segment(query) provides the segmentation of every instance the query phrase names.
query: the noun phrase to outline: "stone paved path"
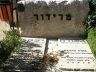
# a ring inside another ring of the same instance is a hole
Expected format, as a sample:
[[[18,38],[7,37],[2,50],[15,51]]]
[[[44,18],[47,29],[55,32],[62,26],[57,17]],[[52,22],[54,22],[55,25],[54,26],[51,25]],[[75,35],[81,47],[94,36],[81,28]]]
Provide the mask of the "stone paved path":
[[[54,39],[38,38],[28,38],[24,37],[22,38],[24,42],[21,46],[20,52],[18,53],[12,53],[10,57],[5,63],[3,69],[3,70],[8,71],[8,70],[11,71],[9,70],[18,71],[23,70],[23,71],[20,72],[25,72],[24,70],[30,71],[30,72],[34,72],[34,66],[31,62],[37,59],[34,59],[36,55],[37,56],[42,58],[44,54],[44,52],[50,53],[51,52],[55,53],[60,50],[64,51],[64,55],[62,56],[58,56],[59,60],[57,66],[56,64],[55,68],[50,68],[44,69],[41,71],[36,71],[39,72],[65,72],[66,70],[70,70],[75,72],[76,71],[87,71],[89,70],[90,72],[96,69],[96,64],[93,54],[92,54],[88,44],[87,44],[86,40],[85,40],[81,38],[75,37],[76,38],[72,37],[59,37],[58,39]]]

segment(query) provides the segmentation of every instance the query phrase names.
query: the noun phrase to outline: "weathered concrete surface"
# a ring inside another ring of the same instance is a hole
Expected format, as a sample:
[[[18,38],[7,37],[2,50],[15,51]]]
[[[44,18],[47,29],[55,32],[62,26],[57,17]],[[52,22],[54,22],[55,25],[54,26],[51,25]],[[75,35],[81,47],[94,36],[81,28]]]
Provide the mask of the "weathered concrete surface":
[[[8,22],[5,22],[0,20],[0,40],[4,39],[2,38],[5,37],[4,33],[2,32],[9,29],[10,27]]]
[[[25,11],[23,12],[18,12],[19,24],[22,31],[22,36],[26,36],[37,37],[42,36],[47,37],[51,37],[68,36],[75,36],[84,35],[83,29],[86,27],[83,26],[83,22],[86,18],[89,10],[89,5],[88,0],[21,0],[23,1],[19,1],[18,4],[24,3],[23,4],[25,8]],[[71,20],[66,20],[66,14],[70,14],[71,16]],[[46,14],[50,14],[50,20],[48,20],[48,16],[46,16]],[[61,20],[61,16],[59,16],[59,14],[63,14],[63,20]],[[38,21],[36,17],[36,16],[33,15],[36,14],[38,15]],[[43,14],[44,18],[44,20],[42,20],[42,18],[41,14]]]

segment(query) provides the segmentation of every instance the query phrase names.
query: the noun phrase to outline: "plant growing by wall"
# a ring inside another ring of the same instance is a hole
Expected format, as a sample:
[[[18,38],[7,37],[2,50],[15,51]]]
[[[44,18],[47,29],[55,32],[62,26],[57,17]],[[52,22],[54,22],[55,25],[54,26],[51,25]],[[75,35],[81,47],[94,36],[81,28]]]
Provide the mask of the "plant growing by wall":
[[[0,41],[0,64],[6,60],[13,50],[14,51],[18,51],[22,42],[20,39],[20,35],[21,37],[20,33],[15,30],[10,30],[8,31],[4,31],[5,37],[6,38],[2,38],[4,39]]]
[[[90,46],[91,50],[95,57],[96,59],[96,0],[89,0],[89,6],[90,10],[88,16],[88,17],[84,23],[85,26],[86,24],[86,27],[87,39]]]
[[[88,30],[88,39],[87,37],[88,41],[88,42],[90,46],[91,50],[95,57],[96,59],[96,28],[92,28]]]
[[[95,28],[96,26],[96,1],[94,0],[89,0],[89,11],[88,16],[85,22],[84,21],[84,25],[88,26],[87,27],[87,30],[91,28]]]

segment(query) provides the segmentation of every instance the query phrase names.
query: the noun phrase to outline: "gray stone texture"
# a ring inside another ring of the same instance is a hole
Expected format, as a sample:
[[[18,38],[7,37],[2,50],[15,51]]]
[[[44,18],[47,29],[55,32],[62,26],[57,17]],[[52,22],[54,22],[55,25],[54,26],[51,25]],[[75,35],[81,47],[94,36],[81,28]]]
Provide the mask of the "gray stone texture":
[[[85,27],[84,25],[83,27],[83,22],[87,17],[89,9],[89,5],[88,0],[22,0],[24,1],[19,1],[18,4],[24,3],[23,4],[25,8],[25,11],[23,12],[18,12],[19,24],[22,32],[22,36],[40,37],[42,36],[45,37],[50,37],[67,36],[74,36],[85,35],[84,31],[83,31]],[[70,14],[71,16],[71,20],[66,20],[66,14]],[[51,20],[48,20],[48,16],[46,16],[46,14],[51,14],[50,19]],[[39,20],[37,20],[35,16],[34,15],[34,14],[38,14],[38,16]],[[57,15],[62,14],[63,14],[63,20],[61,20],[61,17]],[[42,18],[41,14],[43,14],[44,16],[44,20],[42,20]],[[56,17],[53,16],[53,14],[56,14]]]

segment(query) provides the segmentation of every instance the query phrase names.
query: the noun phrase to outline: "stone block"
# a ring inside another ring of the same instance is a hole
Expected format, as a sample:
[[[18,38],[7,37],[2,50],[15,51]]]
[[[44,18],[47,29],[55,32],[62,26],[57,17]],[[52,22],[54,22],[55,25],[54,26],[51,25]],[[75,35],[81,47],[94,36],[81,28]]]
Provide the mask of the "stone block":
[[[87,17],[89,9],[89,5],[88,0],[23,0],[18,2],[18,5],[22,5],[21,9],[23,10],[21,11],[18,10],[18,15],[19,25],[21,29],[22,32],[22,36],[26,36],[30,37],[28,36],[35,37],[51,37],[68,36],[76,36],[85,35],[85,32],[84,34],[83,30],[85,27],[84,25],[83,27],[83,22]]]

